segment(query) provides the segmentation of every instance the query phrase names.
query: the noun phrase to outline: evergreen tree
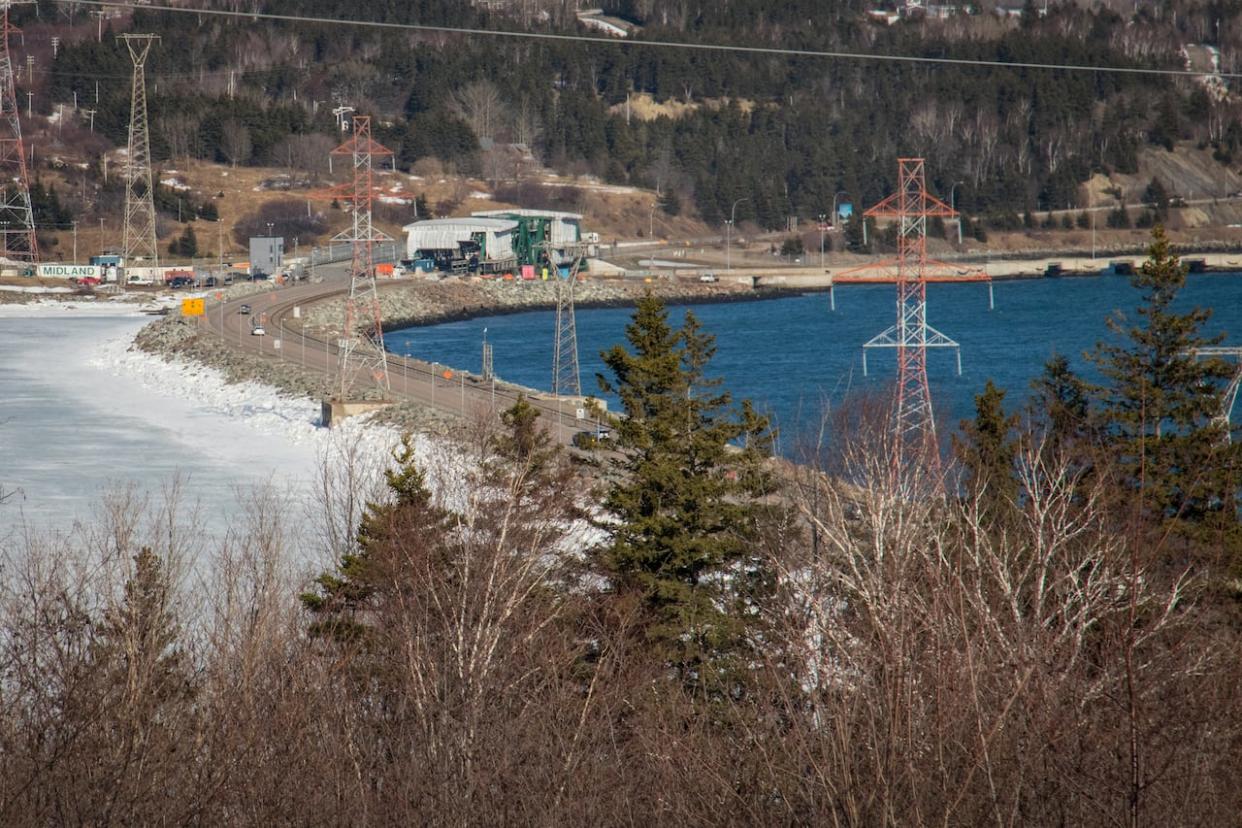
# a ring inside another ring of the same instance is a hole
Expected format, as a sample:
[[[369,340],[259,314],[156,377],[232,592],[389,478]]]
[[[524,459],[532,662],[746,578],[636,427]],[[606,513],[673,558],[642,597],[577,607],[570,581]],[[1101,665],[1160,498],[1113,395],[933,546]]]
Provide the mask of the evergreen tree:
[[[192,226],[187,225],[182,234],[169,244],[169,253],[174,256],[178,256],[188,258],[192,258],[198,254],[198,243]]]
[[[130,710],[153,711],[163,704],[186,696],[191,690],[189,667],[178,645],[180,629],[171,607],[172,593],[163,561],[150,548],[144,547],[134,558],[134,571],[125,584],[122,603],[104,614],[93,649],[93,658],[109,675],[108,684],[118,695],[117,701]]]
[[[1120,344],[1099,344],[1092,357],[1106,381],[1097,391],[1103,434],[1126,488],[1133,490],[1144,516],[1156,522],[1196,523],[1211,518],[1213,523],[1236,525],[1235,496],[1240,482],[1239,445],[1227,443],[1225,427],[1216,419],[1221,412],[1221,386],[1230,376],[1230,368],[1220,361],[1196,359],[1195,349],[1221,342],[1221,337],[1202,337],[1200,331],[1211,311],[1197,308],[1178,314],[1172,306],[1185,281],[1187,269],[1173,253],[1161,227],[1155,228],[1147,260],[1131,281],[1143,293],[1138,324],[1127,325],[1124,316],[1109,320],[1110,329],[1126,339]]]
[[[850,214],[845,224],[844,233],[847,250],[856,253],[865,253],[870,252],[870,245],[864,242],[864,230],[860,216],[856,212]]]
[[[1042,375],[1032,382],[1032,395],[1029,407],[1032,422],[1040,428],[1046,441],[1047,450],[1054,455],[1066,450],[1074,450],[1088,434],[1090,413],[1089,386],[1071,370],[1067,357],[1056,353],[1045,365]]]
[[[734,658],[745,652],[756,616],[756,603],[770,587],[769,573],[760,549],[760,534],[774,510],[760,501],[773,490],[773,480],[763,466],[774,439],[766,419],[756,414],[747,401],[734,410],[729,393],[718,390],[719,381],[704,374],[715,351],[714,338],[703,332],[690,311],[681,330],[671,329],[664,305],[649,294],[640,301],[626,333],[631,351],[619,345],[602,355],[613,379],[598,378],[604,391],[619,396],[624,416],[617,420],[618,477],[606,494],[604,505],[616,519],[610,543],[594,551],[597,563],[618,593],[636,596],[647,612],[645,631],[658,656],[674,666],[687,684],[708,684],[739,663]]]
[[[317,589],[301,595],[302,604],[315,618],[309,630],[313,636],[330,638],[340,643],[359,642],[367,644],[373,614],[383,599],[402,589],[401,563],[393,548],[403,543],[415,545],[419,555],[441,555],[449,514],[434,503],[423,472],[416,464],[411,440],[407,434],[394,452],[395,468],[386,470],[385,477],[391,500],[381,503],[369,503],[358,530],[356,550],[344,554],[335,572],[323,572],[316,580]]]
[[[561,457],[560,447],[556,445],[538,420],[538,410],[531,405],[524,394],[520,394],[515,404],[501,414],[501,421],[505,428],[493,440],[497,457],[491,468],[493,478],[508,479],[512,485],[525,485],[529,481],[539,480],[549,482],[549,476],[554,474],[556,463]]]
[[[1005,393],[989,379],[983,392],[975,397],[976,416],[973,421],[963,421],[961,437],[954,436],[955,449],[965,473],[963,483],[967,496],[978,500],[984,518],[988,525],[992,525],[1013,515],[1018,499],[1018,485],[1014,472],[1018,444],[1012,433],[1018,421],[1017,415],[1006,416],[1003,406]]]

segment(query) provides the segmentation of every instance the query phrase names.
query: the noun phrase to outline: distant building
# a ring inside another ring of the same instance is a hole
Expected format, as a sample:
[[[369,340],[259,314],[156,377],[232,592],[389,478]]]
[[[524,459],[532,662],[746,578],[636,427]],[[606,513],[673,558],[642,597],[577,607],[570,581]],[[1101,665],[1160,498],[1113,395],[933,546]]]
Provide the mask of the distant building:
[[[514,251],[513,240],[519,224],[515,221],[498,218],[461,217],[428,220],[411,223],[403,228],[406,233],[406,259],[422,269],[434,269],[449,272],[498,272],[514,269],[519,263]]]
[[[538,265],[550,258],[555,265],[569,264],[574,258],[569,249],[584,242],[581,227],[582,214],[557,211],[529,209],[504,209],[471,213],[475,218],[493,218],[514,221],[518,225],[513,237],[513,250],[520,264]]]
[[[284,237],[251,237],[249,241],[249,250],[250,272],[252,276],[257,274],[274,275],[282,270],[284,258]]]
[[[510,209],[475,212],[469,217],[455,217],[414,222],[403,228],[406,234],[406,259],[420,269],[462,273],[503,273],[523,266],[542,267],[550,263],[557,266],[569,265],[585,240],[581,230],[581,214],[544,210]]]
[[[597,8],[578,11],[577,18],[580,23],[589,28],[597,30],[614,37],[625,38],[641,30],[641,27],[622,19],[604,14],[602,9]]]

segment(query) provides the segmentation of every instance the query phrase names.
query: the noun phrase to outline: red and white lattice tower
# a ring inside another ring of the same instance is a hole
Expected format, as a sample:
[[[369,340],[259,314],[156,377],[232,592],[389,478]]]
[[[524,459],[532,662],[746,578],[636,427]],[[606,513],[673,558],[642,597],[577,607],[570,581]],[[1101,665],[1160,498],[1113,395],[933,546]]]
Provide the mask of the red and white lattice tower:
[[[928,282],[990,281],[987,273],[968,270],[928,259],[926,247],[927,219],[956,217],[956,211],[926,191],[923,158],[903,158],[899,160],[899,190],[864,212],[864,217],[894,220],[898,226],[897,257],[838,274],[833,280],[835,284],[893,282],[897,288],[896,324],[866,343],[864,348],[889,348],[896,349],[898,372],[892,420],[892,465],[895,475],[904,482],[914,472],[926,473],[934,480],[939,481],[940,459],[931,394],[927,374],[927,349],[932,348],[952,348],[958,351],[958,372],[961,368],[959,344],[927,324],[927,286]]]
[[[344,324],[339,345],[340,394],[342,400],[348,400],[363,386],[385,399],[390,389],[376,279],[375,245],[391,238],[373,226],[372,208],[375,195],[373,162],[375,157],[392,156],[392,151],[374,141],[371,136],[371,120],[369,116],[353,116],[353,138],[330,152],[334,155],[347,156],[352,159],[353,181],[329,192],[328,196],[352,204],[352,226],[347,235],[343,234],[336,238],[352,243],[352,252],[349,294],[346,303]]]
[[[21,31],[9,23],[10,6],[34,0],[0,0],[0,19],[2,19],[0,55],[0,174],[5,184],[0,191],[0,235],[4,239],[0,255],[18,261],[37,262],[39,258],[32,206],[30,198],[26,154],[22,137],[15,90],[15,78],[9,46],[9,35]]]

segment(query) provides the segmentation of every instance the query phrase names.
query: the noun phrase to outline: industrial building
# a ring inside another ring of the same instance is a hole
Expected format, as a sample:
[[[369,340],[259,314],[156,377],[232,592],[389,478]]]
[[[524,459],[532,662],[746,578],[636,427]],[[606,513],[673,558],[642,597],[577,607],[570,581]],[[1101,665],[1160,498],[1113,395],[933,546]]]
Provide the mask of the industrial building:
[[[495,218],[446,218],[416,222],[405,226],[407,258],[423,270],[435,269],[452,272],[497,272],[514,269],[519,263],[514,250],[513,240],[518,227],[518,221]]]
[[[531,209],[503,209],[471,213],[474,217],[503,219],[517,222],[518,228],[514,237],[514,250],[521,264],[539,265],[550,259],[558,265],[571,263],[573,258],[570,248],[582,241],[581,223],[582,215],[574,213]],[[544,250],[550,251],[546,256]]]
[[[582,239],[580,214],[551,211],[512,209],[476,212],[469,217],[436,219],[417,222],[405,226],[407,259],[415,266],[425,270],[434,269],[449,272],[499,273],[514,270],[522,266],[567,265],[572,263],[576,250]]]
[[[266,236],[249,238],[250,272],[252,276],[266,275],[270,276],[278,273],[282,270],[284,251],[284,238],[279,236]]]

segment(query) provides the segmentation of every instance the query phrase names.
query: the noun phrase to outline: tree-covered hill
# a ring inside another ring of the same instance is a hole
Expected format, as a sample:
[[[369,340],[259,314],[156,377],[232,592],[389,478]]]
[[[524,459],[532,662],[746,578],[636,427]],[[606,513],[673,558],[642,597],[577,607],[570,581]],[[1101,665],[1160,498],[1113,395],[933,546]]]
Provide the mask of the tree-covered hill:
[[[1079,205],[1079,185],[1094,172],[1135,172],[1138,149],[1189,140],[1214,148],[1221,163],[1231,163],[1242,137],[1234,94],[1220,95],[1196,79],[1141,74],[932,64],[647,47],[632,44],[535,40],[142,10],[107,22],[106,29],[159,32],[162,39],[150,61],[151,114],[156,156],[185,155],[236,163],[291,162],[301,136],[337,133],[331,109],[344,104],[373,115],[403,168],[429,156],[491,179],[513,174],[488,163],[493,143],[524,143],[550,166],[671,192],[669,208],[692,202],[707,222],[720,223],[738,199],[737,217],[771,228],[826,212],[835,199],[870,202],[892,190],[897,155],[925,155],[934,186],[973,214],[1006,214]],[[1019,19],[978,12],[936,21],[915,16],[884,26],[866,16],[873,7],[856,1],[770,3],[752,0],[693,5],[682,0],[621,0],[604,10],[637,24],[636,39],[993,61],[1129,68],[1182,68],[1181,46],[1201,41],[1221,49],[1223,70],[1230,67],[1237,9],[1212,7],[1220,25],[1204,28],[1206,9],[1116,11],[1051,3],[1045,16],[1029,6]],[[355,4],[332,0],[248,4],[245,10],[322,18],[588,35],[566,3],[452,3],[441,0]],[[125,141],[128,110],[127,57],[107,31],[97,40],[96,20],[43,5],[38,31],[63,37],[47,90],[51,102],[92,96],[101,77],[96,128],[119,145]],[[685,104],[679,115],[643,119],[626,112],[626,99],[640,93]],[[238,3],[202,1],[202,7],[234,9]]]

